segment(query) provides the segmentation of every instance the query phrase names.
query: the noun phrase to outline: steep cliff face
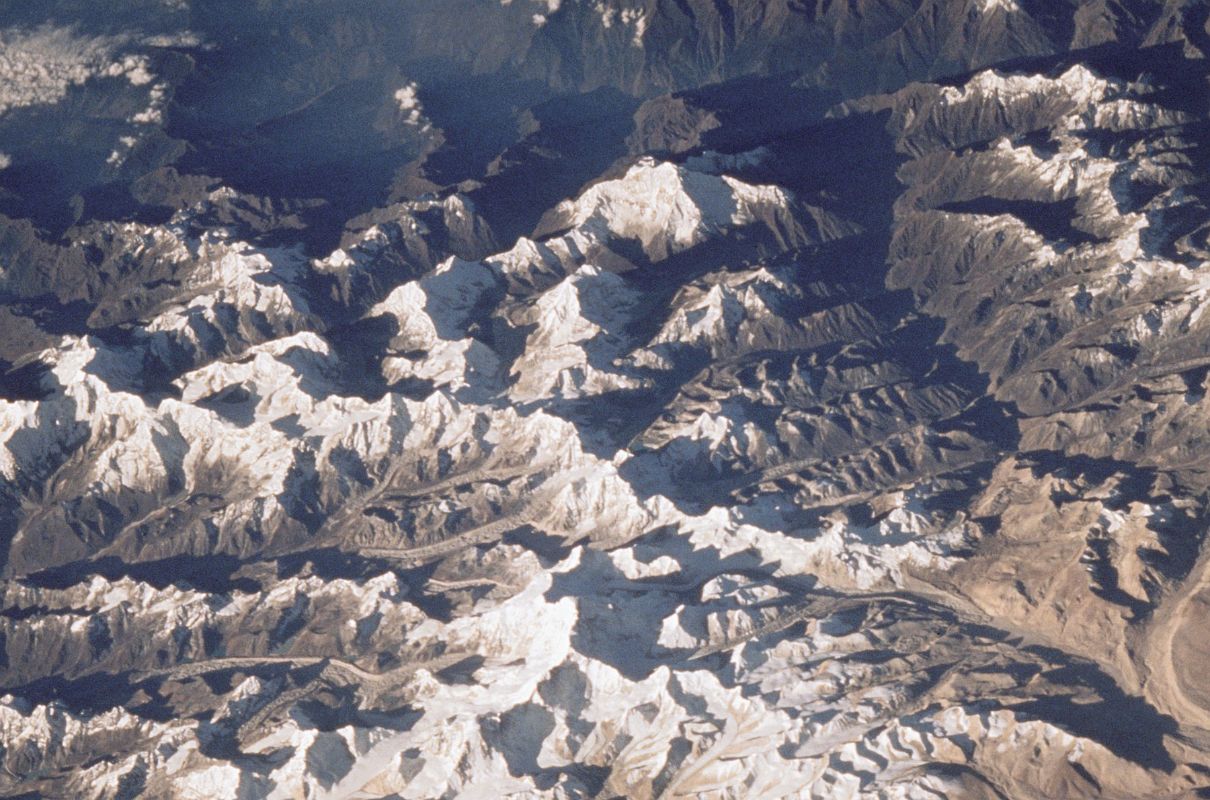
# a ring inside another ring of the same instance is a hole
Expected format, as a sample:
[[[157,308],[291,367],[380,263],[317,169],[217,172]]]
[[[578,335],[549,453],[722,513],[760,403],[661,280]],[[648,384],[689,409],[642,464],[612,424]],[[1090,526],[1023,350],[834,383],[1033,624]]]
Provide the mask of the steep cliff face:
[[[1205,550],[1208,427],[1207,15],[1199,4],[1170,2],[648,2],[271,3],[234,9],[184,1],[122,4],[105,16],[60,3],[13,11],[0,63],[16,87],[0,106],[0,343],[0,795],[92,798],[445,797],[1179,797],[1208,790],[1210,699],[1200,675],[1209,592]],[[23,134],[67,121],[67,144],[37,144]]]

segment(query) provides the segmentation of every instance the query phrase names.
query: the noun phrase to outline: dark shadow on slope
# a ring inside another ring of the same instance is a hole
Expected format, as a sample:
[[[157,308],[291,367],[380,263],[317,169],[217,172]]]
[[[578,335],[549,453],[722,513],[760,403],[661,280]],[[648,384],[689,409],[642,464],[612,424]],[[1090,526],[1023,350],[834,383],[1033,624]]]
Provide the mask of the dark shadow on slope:
[[[91,715],[103,713],[114,708],[128,706],[136,691],[136,685],[130,681],[129,674],[120,674],[100,672],[73,679],[51,676],[18,686],[0,686],[0,691],[25,699],[30,702],[41,705],[59,702],[76,713]]]
[[[124,120],[97,113],[95,103],[108,102],[119,115],[124,107],[135,113],[138,109],[131,96],[133,91],[115,78],[91,82],[88,87],[70,86],[59,104],[9,109],[0,119],[0,139],[13,164],[0,172],[0,213],[29,220],[50,239],[59,240],[73,225],[91,220],[135,220],[149,222],[163,219],[163,211],[142,206],[131,195],[128,182],[114,180],[107,159],[121,136],[135,132]]]
[[[425,59],[407,63],[403,70],[420,85],[424,113],[443,134],[442,146],[427,156],[423,163],[424,178],[440,186],[454,185],[462,181],[480,179],[489,172],[491,161],[521,140],[523,133],[517,124],[524,108],[540,109],[553,95],[545,84],[503,73],[485,74],[469,70],[466,65],[438,59]],[[395,197],[402,196],[401,187],[395,186]],[[539,111],[539,120],[548,116]]]
[[[676,92],[647,101],[635,114],[636,130],[627,141],[633,154],[648,152],[662,156],[701,152],[708,150],[724,153],[738,153],[750,150],[788,132],[800,130],[823,121],[826,111],[842,99],[840,92],[798,84],[799,72],[786,74],[746,76],[693,89]]]
[[[1100,699],[1094,702],[1084,702],[1071,697],[1051,697],[1032,700],[1008,706],[1013,711],[1050,722],[1075,735],[1099,742],[1115,754],[1147,768],[1170,772],[1177,766],[1164,745],[1164,737],[1178,734],[1178,727],[1174,719],[1160,713],[1141,698],[1125,694],[1113,680],[1094,665],[1082,663],[1069,663],[1042,674],[1052,683],[1095,692]],[[1028,647],[1029,651],[1038,652],[1050,660],[1061,663],[1069,659],[1066,653],[1046,647]]]
[[[172,137],[189,142],[190,148],[175,164],[181,174],[215,176],[236,190],[258,196],[317,201],[310,218],[293,232],[293,240],[305,243],[310,253],[321,256],[338,246],[344,221],[388,201],[394,171],[421,156],[430,134],[406,122],[391,93],[398,81],[387,70],[378,76],[344,81],[325,89],[314,86],[315,94],[282,113],[262,119],[242,119],[234,106],[213,118],[201,119],[200,105],[211,101],[219,85],[243,68],[225,46],[196,54],[197,67],[178,91],[165,130]],[[249,96],[273,90],[254,81],[248,87]],[[280,103],[290,95],[284,88],[271,102]],[[303,84],[289,87],[299,93]]]
[[[887,130],[890,111],[824,120],[772,140],[767,146],[772,155],[750,169],[737,173],[744,181],[776,184],[792,190],[803,200],[861,224],[871,236],[889,235],[893,202],[904,189],[895,174],[908,157],[896,151],[894,138]],[[881,274],[885,265],[880,262],[858,265],[868,281],[876,278],[868,270]]]
[[[531,525],[526,525],[507,532],[501,539],[501,543],[519,546],[537,555],[544,566],[552,566],[566,557],[575,545],[563,536],[552,535]]]
[[[507,243],[532,233],[546,210],[565,198],[575,196],[584,184],[601,174],[618,158],[625,154],[624,138],[633,127],[632,114],[637,102],[613,89],[600,89],[583,95],[562,96],[530,108],[522,116],[520,139],[500,152],[485,169],[480,186],[468,194],[491,222],[501,241]],[[435,155],[429,163],[439,160]]]
[[[697,375],[707,364],[702,357],[686,359],[670,372],[661,374],[654,389],[618,390],[579,399],[549,402],[543,405],[544,411],[566,419],[575,424],[579,432],[582,448],[601,458],[610,458],[619,450],[629,448],[632,440],[650,425],[662,414],[667,403],[673,400],[683,384]]]
[[[0,399],[11,401],[40,401],[54,394],[53,389],[47,388],[46,379],[51,375],[49,366],[41,362],[34,361],[15,367],[6,361],[0,360]]]
[[[391,352],[390,343],[397,332],[397,324],[393,318],[384,315],[328,330],[325,334],[325,338],[331,347],[340,370],[341,391],[374,402],[382,398],[388,389],[382,368],[383,359]]]
[[[195,401],[195,406],[211,411],[236,426],[246,428],[255,421],[255,409],[260,400],[259,396],[242,385],[238,384],[223,389],[216,393]]]
[[[984,215],[988,216],[1005,215],[1015,217],[1049,241],[1061,242],[1075,246],[1103,241],[1097,237],[1074,226],[1078,216],[1076,209],[1077,197],[1050,203],[1027,200],[1009,200],[992,197],[981,197],[975,199],[942,204],[937,210],[951,213]]]
[[[545,599],[553,603],[568,597],[576,603],[578,620],[572,635],[572,645],[578,652],[609,664],[631,680],[642,680],[664,663],[664,648],[658,644],[660,628],[649,623],[650,619],[660,619],[674,612],[679,600],[672,594],[649,592],[634,594],[615,592],[605,588],[608,583],[625,583],[627,579],[604,554],[590,549],[583,552],[580,565],[569,571],[555,574]]]
[[[162,589],[175,585],[187,585],[208,593],[259,592],[263,588],[256,580],[236,575],[244,564],[237,556],[222,554],[213,554],[204,556],[182,555],[159,560],[131,564],[114,557],[73,563],[40,571],[20,578],[23,583],[40,588],[63,589],[85,581],[94,576],[101,576],[112,582],[127,577]]]
[[[718,464],[705,449],[680,436],[658,449],[639,452],[619,468],[641,498],[662,493],[688,513],[705,507],[741,503],[761,484],[826,467],[881,448],[907,424],[899,417],[890,418],[876,397],[883,387],[849,390],[837,386],[835,397],[808,396],[800,407],[787,395],[782,406],[768,406],[742,398],[731,401],[744,409],[736,417],[766,432],[771,442],[778,440],[779,413],[796,412],[809,418],[846,414],[847,440],[837,439],[838,430],[810,450],[808,443],[786,438],[784,453],[769,452],[762,458],[737,457]],[[818,372],[832,369],[889,367],[889,373],[901,376],[895,383],[911,382],[910,395],[936,391],[940,397],[949,396],[948,406],[918,408],[906,421],[927,425],[933,438],[961,434],[990,445],[993,451],[1012,451],[1020,441],[1017,417],[1011,408],[985,395],[988,381],[975,365],[958,359],[955,346],[936,344],[944,325],[937,319],[913,316],[909,306],[890,301],[907,298],[904,292],[881,296],[900,324],[882,337],[863,342],[859,350],[851,342],[835,341],[815,351],[751,354],[766,360],[778,355],[819,356]],[[773,479],[761,480],[764,471],[799,462],[802,468]],[[969,464],[957,464],[959,475],[986,478],[988,470],[972,470]],[[858,410],[845,410],[842,401],[852,398],[858,401]],[[696,387],[696,394],[709,395],[711,388]],[[766,368],[766,380],[774,371]],[[902,473],[892,470],[891,479]]]

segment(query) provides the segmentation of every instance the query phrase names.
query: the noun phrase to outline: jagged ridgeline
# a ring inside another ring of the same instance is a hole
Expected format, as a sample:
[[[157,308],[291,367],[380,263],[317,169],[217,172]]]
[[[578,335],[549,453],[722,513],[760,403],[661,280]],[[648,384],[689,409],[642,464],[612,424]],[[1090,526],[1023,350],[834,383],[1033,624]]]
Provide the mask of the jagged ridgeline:
[[[1184,798],[1210,795],[1210,560],[1204,556],[1210,467],[1210,6],[1200,0],[132,0],[0,3],[0,796],[28,798],[662,798]]]

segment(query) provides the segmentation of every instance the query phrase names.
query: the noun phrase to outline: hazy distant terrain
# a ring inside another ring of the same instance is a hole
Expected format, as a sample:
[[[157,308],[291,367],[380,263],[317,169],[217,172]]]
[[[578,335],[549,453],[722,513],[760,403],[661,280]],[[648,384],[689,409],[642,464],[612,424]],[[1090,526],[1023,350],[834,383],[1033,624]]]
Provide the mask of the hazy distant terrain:
[[[1210,472],[1210,4],[1197,0],[159,0],[0,2],[0,797],[93,798],[1177,798],[1210,796],[1210,557],[1205,556]]]

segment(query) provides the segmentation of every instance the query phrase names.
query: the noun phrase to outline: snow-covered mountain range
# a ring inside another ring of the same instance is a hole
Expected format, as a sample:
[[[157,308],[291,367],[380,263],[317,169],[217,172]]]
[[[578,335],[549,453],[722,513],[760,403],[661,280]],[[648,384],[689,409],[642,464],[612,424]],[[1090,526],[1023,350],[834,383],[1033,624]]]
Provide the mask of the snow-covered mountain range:
[[[0,15],[0,332],[0,796],[102,798],[869,798],[1196,797],[1210,790],[1210,693],[1202,675],[1210,590],[1205,538],[1210,480],[1210,212],[1210,11],[1201,2],[520,0],[217,3],[125,0],[104,14],[50,1]]]

